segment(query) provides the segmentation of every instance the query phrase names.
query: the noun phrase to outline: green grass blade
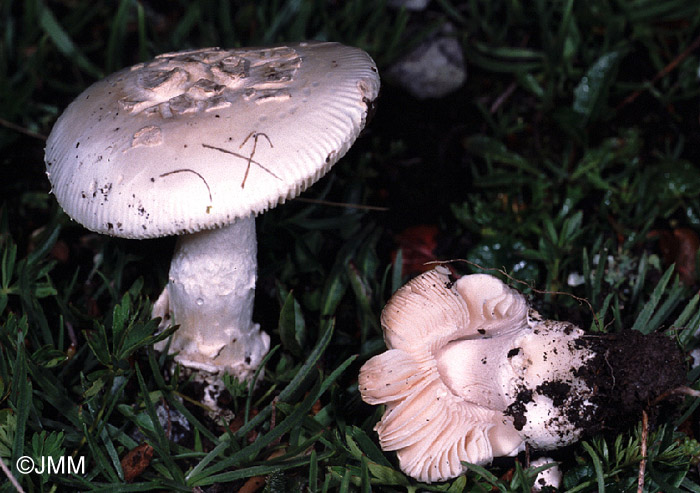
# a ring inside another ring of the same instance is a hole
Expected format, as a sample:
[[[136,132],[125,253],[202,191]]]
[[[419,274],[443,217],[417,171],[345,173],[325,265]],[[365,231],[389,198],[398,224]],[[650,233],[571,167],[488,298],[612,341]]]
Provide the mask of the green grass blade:
[[[603,469],[602,464],[600,458],[590,444],[584,441],[582,444],[583,447],[590,456],[593,463],[594,468],[596,475],[596,480],[598,487],[598,493],[605,493],[605,483]]]
[[[274,354],[278,351],[280,347],[278,344],[267,353],[256,370],[251,380],[249,385],[248,394],[246,398],[244,412],[244,423],[248,422],[252,405],[252,397],[253,399],[255,385],[259,378],[260,374],[265,367],[267,363]]]
[[[383,465],[388,467],[392,467],[391,463],[386,458],[379,447],[375,443],[362,429],[355,426],[353,426],[351,430],[351,435],[358,445],[363,454],[367,456],[369,460],[378,464]]]
[[[694,482],[690,479],[686,477],[681,483],[681,486],[686,489],[692,492],[696,493],[700,493],[700,485]]]
[[[75,63],[82,69],[93,77],[97,79],[104,77],[103,72],[80,52],[71,39],[59,23],[49,8],[42,3],[39,3],[40,9],[38,22],[60,52]]]
[[[237,470],[209,476],[206,481],[200,484],[206,485],[229,482],[249,477],[267,475],[276,472],[305,467],[309,466],[310,457],[300,457],[295,459],[268,465],[259,465],[238,469]],[[320,459],[324,460],[329,458],[334,454],[331,452],[326,452],[321,454]]]
[[[335,324],[332,320],[328,325],[326,330],[321,337],[305,362],[292,380],[279,394],[279,401],[284,402],[292,402],[297,395],[301,394],[301,387],[315,367],[322,354],[323,354],[331,339],[334,331]],[[254,417],[240,428],[234,435],[238,439],[242,438],[251,430],[263,422],[271,413],[272,409],[272,405],[267,405]]]
[[[146,410],[147,414],[151,420],[157,442],[151,444],[158,454],[175,481],[184,483],[185,479],[183,474],[172,458],[169,441],[165,434],[165,432],[159,421],[155,408],[149,396],[149,392],[138,364],[135,367],[138,383]]]
[[[122,66],[122,57],[126,31],[127,31],[127,24],[129,20],[129,8],[134,4],[133,0],[121,0],[112,20],[107,46],[106,67],[107,73],[112,73]]]
[[[635,282],[632,289],[632,293],[630,301],[634,302],[638,300],[641,294],[646,278],[648,267],[648,257],[645,251],[639,261],[639,265]]]
[[[11,400],[14,405],[14,409],[16,416],[16,427],[14,439],[12,445],[12,475],[19,478],[19,473],[17,469],[17,459],[24,455],[24,443],[27,424],[31,407],[32,386],[31,382],[28,378],[28,371],[26,357],[26,352],[23,341],[23,336],[25,331],[18,330],[17,338],[17,353],[14,370]]]
[[[360,489],[362,493],[371,493],[371,486],[370,481],[368,464],[368,460],[366,456],[361,456],[361,473],[360,478],[361,482],[360,485]]]
[[[700,310],[697,309],[700,302],[700,293],[698,293],[688,302],[682,312],[672,324],[673,327],[681,328],[685,328],[681,334],[681,339],[682,343],[686,343],[690,341],[682,339],[686,336],[692,337],[697,329],[697,323],[692,322],[697,321],[700,314]]]
[[[341,481],[341,483],[339,489],[339,493],[348,493],[350,488],[351,472],[349,469],[346,469]]]
[[[27,261],[28,265],[35,265],[42,259],[47,256],[57,241],[61,229],[59,225],[55,224],[42,234],[36,250],[32,251],[27,257]]]
[[[186,479],[188,482],[200,476],[205,477],[201,473],[205,468],[208,465],[218,456],[222,454],[230,444],[226,441],[222,440],[198,462],[192,470],[187,474]]]
[[[98,445],[87,423],[83,421],[81,424],[83,433],[90,453],[91,459],[95,462],[99,469],[99,471],[106,474],[110,481],[115,482],[119,481],[118,475],[103,453],[103,449]]]
[[[314,388],[297,408],[272,430],[251,444],[206,470],[202,471],[198,477],[191,477],[190,484],[194,486],[210,484],[208,477],[213,474],[229,467],[237,466],[241,461],[255,456],[264,448],[290,430],[299,423],[317,401],[357,357],[352,356],[347,359],[322,382],[317,382]]]
[[[674,272],[674,265],[671,265],[666,271],[651,294],[650,299],[643,307],[636,319],[631,330],[636,330],[646,334],[651,332],[656,328],[649,324],[653,314],[659,304],[667,285],[671,278]]]
[[[318,477],[318,459],[316,450],[312,450],[310,457],[308,483],[309,493],[317,493]]]
[[[107,431],[103,428],[100,435],[106,451],[112,463],[112,465],[120,481],[124,481],[124,473],[122,468],[120,459],[117,451]],[[99,425],[101,425],[107,421],[104,417]]]
[[[666,299],[656,311],[648,323],[646,329],[648,333],[658,330],[666,319],[670,316],[674,309],[682,302],[686,290],[678,278],[676,278],[672,287],[668,293]]]

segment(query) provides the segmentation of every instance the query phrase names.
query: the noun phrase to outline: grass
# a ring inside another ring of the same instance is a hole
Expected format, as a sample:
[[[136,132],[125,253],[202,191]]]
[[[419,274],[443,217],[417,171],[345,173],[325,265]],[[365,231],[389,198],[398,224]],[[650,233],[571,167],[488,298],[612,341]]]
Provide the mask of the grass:
[[[435,257],[467,260],[508,273],[544,315],[571,320],[593,331],[667,331],[687,353],[696,347],[700,316],[697,252],[700,241],[700,124],[698,113],[700,50],[700,8],[693,0],[530,0],[434,0],[426,13],[412,13],[367,0],[172,1],[7,0],[0,5],[0,456],[26,491],[232,491],[257,478],[265,491],[530,491],[535,475],[524,457],[497,461],[444,484],[422,485],[400,473],[393,454],[381,452],[372,429],[382,412],[360,402],[356,379],[361,363],[384,348],[377,317],[387,299],[412,274],[400,262],[417,257],[418,239],[397,253],[397,239],[410,226],[425,224],[437,227]],[[167,372],[171,358],[153,351],[155,323],[149,319],[150,308],[165,282],[173,239],[138,242],[94,235],[69,220],[55,203],[43,172],[43,138],[66,105],[89,84],[108,73],[167,51],[214,45],[234,47],[307,39],[337,40],[368,50],[385,74],[388,66],[448,20],[463,49],[470,74],[464,88],[440,100],[416,101],[385,79],[375,119],[348,155],[304,198],[388,209],[380,210],[293,201],[258,218],[260,267],[255,318],[272,336],[274,349],[265,363],[265,377],[258,388],[227,380],[235,423],[210,419],[196,400],[192,382]],[[564,472],[564,491],[635,491],[638,483],[642,425],[616,436],[591,437],[557,453]],[[687,398],[675,416],[663,416],[647,437],[646,491],[699,491],[696,399]],[[85,474],[18,474],[16,460],[21,456],[86,457]],[[700,370],[689,369],[688,385],[696,388]],[[455,263],[463,273],[479,270],[471,264]],[[7,480],[1,490],[15,490]]]

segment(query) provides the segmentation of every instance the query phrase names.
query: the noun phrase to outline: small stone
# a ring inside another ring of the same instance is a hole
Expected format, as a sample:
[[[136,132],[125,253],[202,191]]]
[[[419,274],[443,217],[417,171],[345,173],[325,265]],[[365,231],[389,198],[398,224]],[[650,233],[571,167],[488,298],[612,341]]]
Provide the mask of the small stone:
[[[391,7],[399,9],[400,8],[404,8],[410,11],[421,11],[425,10],[430,2],[430,0],[390,0],[388,4]]]
[[[460,88],[466,79],[466,68],[460,43],[453,37],[442,35],[435,38],[427,40],[403,58],[390,67],[387,73],[388,77],[415,97],[421,99],[442,97]]]

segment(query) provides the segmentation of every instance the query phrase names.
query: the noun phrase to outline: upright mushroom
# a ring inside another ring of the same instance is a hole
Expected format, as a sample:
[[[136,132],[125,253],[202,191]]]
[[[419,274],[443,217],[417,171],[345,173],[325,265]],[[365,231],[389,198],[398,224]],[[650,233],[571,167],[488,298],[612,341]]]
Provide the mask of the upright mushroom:
[[[396,451],[401,469],[414,478],[427,482],[441,481],[458,476],[466,470],[464,463],[486,464],[497,456],[512,456],[524,449],[526,442],[537,449],[554,449],[573,442],[585,431],[597,431],[608,416],[641,413],[641,408],[666,389],[684,382],[683,358],[672,341],[662,335],[648,342],[656,347],[667,346],[669,358],[662,372],[674,376],[659,386],[640,384],[643,380],[622,378],[623,373],[612,374],[630,354],[638,350],[625,339],[607,339],[585,336],[581,329],[567,322],[544,320],[528,306],[523,296],[493,276],[482,274],[469,275],[456,280],[445,267],[439,267],[415,278],[397,291],[384,308],[381,319],[387,351],[368,360],[360,370],[359,387],[363,400],[370,404],[386,404],[386,410],[376,428],[382,450]],[[621,394],[632,393],[631,403],[618,403],[612,393]],[[609,401],[619,410],[605,408]]]
[[[181,326],[172,339],[170,349],[182,365],[214,373],[226,371],[244,380],[252,375],[269,348],[269,337],[252,319],[257,263],[256,256],[255,215],[298,195],[328,171],[333,164],[345,154],[366,123],[367,114],[380,89],[376,65],[364,51],[334,43],[306,42],[281,46],[229,50],[211,48],[160,55],[152,61],[124,69],[90,86],[68,107],[56,123],[46,143],[46,168],[55,196],[67,214],[93,231],[128,238],[149,238],[180,234],[171,264],[169,282],[154,307],[154,314]]]

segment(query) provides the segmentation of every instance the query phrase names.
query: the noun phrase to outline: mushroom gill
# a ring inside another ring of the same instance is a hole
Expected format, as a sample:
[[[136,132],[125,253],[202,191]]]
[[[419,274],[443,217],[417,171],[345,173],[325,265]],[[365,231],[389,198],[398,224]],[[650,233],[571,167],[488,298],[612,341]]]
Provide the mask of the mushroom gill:
[[[592,391],[577,372],[595,353],[580,341],[584,331],[568,323],[542,320],[536,312],[529,309],[524,297],[493,276],[477,274],[454,280],[447,269],[439,267],[414,279],[397,291],[383,310],[381,320],[388,351],[370,359],[360,370],[359,387],[365,403],[386,405],[385,414],[375,428],[383,451],[396,451],[401,468],[406,474],[425,482],[441,481],[461,475],[467,469],[463,463],[486,464],[496,456],[512,456],[524,449],[526,441],[537,448],[555,448],[576,440],[580,434],[577,420],[573,419],[571,410],[589,409],[588,415],[595,414],[596,405],[591,401]]]

